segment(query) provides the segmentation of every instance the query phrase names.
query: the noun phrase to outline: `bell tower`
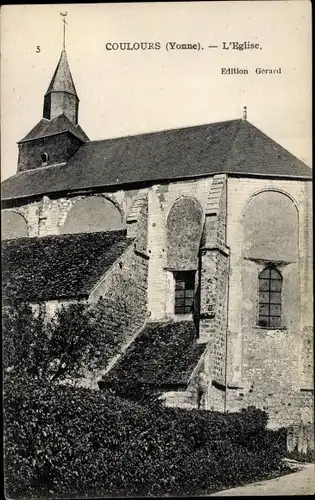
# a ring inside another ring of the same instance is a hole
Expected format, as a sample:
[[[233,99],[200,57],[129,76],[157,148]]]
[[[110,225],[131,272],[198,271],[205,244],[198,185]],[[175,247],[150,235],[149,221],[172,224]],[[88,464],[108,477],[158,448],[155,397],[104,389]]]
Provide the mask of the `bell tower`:
[[[61,14],[63,17],[63,45],[61,55],[55,71],[44,98],[43,117],[40,121],[22,140],[18,142],[19,151],[18,166],[17,172],[35,169],[35,168],[62,165],[68,161],[85,142],[89,141],[89,139],[78,123],[78,119],[79,99],[75,87],[68,62],[65,44],[65,30],[66,22],[65,18],[67,13]]]
[[[44,97],[43,117],[49,120],[53,119],[62,114],[64,114],[74,125],[78,125],[78,113],[79,101],[70,70],[68,62],[65,48],[63,48],[58,64],[47,91]]]

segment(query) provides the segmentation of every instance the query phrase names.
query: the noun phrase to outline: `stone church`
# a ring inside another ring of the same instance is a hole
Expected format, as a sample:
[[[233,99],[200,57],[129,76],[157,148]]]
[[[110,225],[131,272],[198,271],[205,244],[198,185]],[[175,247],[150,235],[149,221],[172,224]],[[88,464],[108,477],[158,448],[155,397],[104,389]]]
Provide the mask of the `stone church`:
[[[126,323],[125,344],[120,354],[105,371],[108,377],[126,376],[130,364],[134,363],[140,382],[162,390],[165,405],[233,412],[251,405],[268,411],[271,426],[311,421],[313,413],[313,350],[311,169],[249,122],[246,118],[105,140],[90,140],[79,124],[79,101],[65,51],[63,51],[44,98],[42,118],[19,143],[17,173],[2,183],[2,221],[3,303],[25,301],[43,307],[51,316],[59,305],[79,301],[93,302],[119,291],[132,303],[132,319]],[[101,388],[106,386],[105,378],[100,376],[96,384]],[[123,314],[121,304],[117,304],[117,314]],[[169,352],[176,363],[169,363]]]

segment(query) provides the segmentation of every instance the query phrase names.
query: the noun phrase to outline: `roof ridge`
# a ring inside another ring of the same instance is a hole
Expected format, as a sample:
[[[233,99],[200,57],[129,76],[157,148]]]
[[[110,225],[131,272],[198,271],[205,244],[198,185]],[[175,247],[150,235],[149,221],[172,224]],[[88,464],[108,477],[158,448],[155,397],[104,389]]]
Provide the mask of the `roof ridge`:
[[[39,122],[33,127],[29,133],[20,140],[17,144],[34,140],[41,138],[59,134],[66,132],[70,132],[85,143],[89,139],[81,127],[73,124],[67,116],[63,113],[51,119],[41,118]],[[60,122],[62,123],[62,130],[56,131],[58,132],[49,133],[49,129],[54,125]],[[45,123],[45,127],[44,131],[40,129],[40,124],[42,124]],[[34,134],[34,130],[36,131],[37,127],[39,130]],[[62,121],[66,122],[63,125]]]
[[[312,169],[249,122],[238,119],[212,124],[186,127],[179,129],[162,130],[157,132],[87,142],[82,139],[81,146],[64,166],[58,165],[29,170],[4,180],[2,184],[2,200],[8,200],[64,192],[68,193],[79,190],[97,190],[105,188],[115,189],[119,186],[128,186],[141,184],[145,186],[163,182],[173,182],[221,174],[280,178],[312,180]],[[48,123],[43,121],[43,126],[36,128],[34,136],[58,130],[57,123],[51,129]],[[63,130],[66,124],[70,134],[79,134],[79,128],[58,117],[55,121],[61,120]]]
[[[103,231],[94,231],[88,232],[72,233],[56,234],[52,234],[41,236],[30,237],[28,236],[16,238],[3,239],[1,243],[5,244],[12,241],[16,242],[16,244],[20,244],[20,242],[25,241],[31,243],[35,243],[38,241],[53,239],[65,239],[68,237],[76,237],[78,238],[84,236],[87,238],[92,237],[91,235],[101,234],[105,236],[110,234],[117,233],[126,233],[126,239],[131,240],[135,238],[127,238],[127,229],[123,228],[124,229],[118,229]]]
[[[101,139],[90,140],[89,142],[90,144],[100,142],[112,141],[120,139],[123,139],[131,137],[141,137],[154,135],[167,132],[186,130],[191,129],[224,124],[240,121],[242,119],[230,119],[232,120],[227,120],[215,122],[200,124],[185,126],[181,127],[177,127],[149,132],[131,134],[122,136],[112,137]]]
[[[265,139],[272,142],[276,147],[281,149],[291,156],[295,158],[294,159],[306,166],[311,170],[313,169],[306,163],[300,159],[295,155],[288,150],[283,146],[277,142],[275,140],[259,129],[254,125],[252,123],[248,122],[249,124],[255,131],[257,133]]]
[[[269,136],[263,132],[250,122],[247,120],[240,120],[239,128],[235,137],[231,148],[229,153],[232,153],[238,139],[241,139],[240,135],[245,128],[248,132],[252,131],[257,136],[269,142],[279,150],[292,157],[293,159],[309,169],[311,175],[312,168],[284,147]],[[227,161],[227,162],[231,159],[229,155]],[[292,174],[288,174],[289,178]],[[226,166],[227,168],[227,163]]]
[[[235,146],[237,140],[240,133],[241,127],[243,122],[245,122],[245,120],[239,119],[238,122],[238,127],[237,131],[233,140],[228,154],[227,155],[225,165],[226,168],[228,163],[228,162],[230,158],[230,154],[231,154]]]

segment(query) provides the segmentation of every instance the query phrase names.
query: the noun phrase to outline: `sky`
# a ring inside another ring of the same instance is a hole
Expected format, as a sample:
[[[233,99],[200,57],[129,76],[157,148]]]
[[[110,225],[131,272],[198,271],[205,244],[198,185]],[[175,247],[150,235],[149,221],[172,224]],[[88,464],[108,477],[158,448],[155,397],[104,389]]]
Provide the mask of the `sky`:
[[[91,140],[96,140],[229,120],[243,117],[243,107],[247,105],[247,117],[250,122],[306,163],[311,166],[311,5],[307,0],[290,1],[196,2],[85,4],[5,5],[1,7],[1,174],[2,180],[16,173],[18,149],[17,144],[42,118],[43,99],[59,59],[62,48],[63,25],[60,13],[67,13],[66,48],[70,67],[80,101],[79,123]],[[161,50],[106,50],[106,44],[118,42],[160,42]],[[259,49],[245,50],[222,49],[223,42],[246,42],[259,44]],[[165,50],[166,42],[198,44],[204,50]],[[221,68],[248,68],[248,75],[222,75]],[[281,74],[255,74],[255,68],[276,69],[281,68]],[[219,46],[210,49],[209,45]]]

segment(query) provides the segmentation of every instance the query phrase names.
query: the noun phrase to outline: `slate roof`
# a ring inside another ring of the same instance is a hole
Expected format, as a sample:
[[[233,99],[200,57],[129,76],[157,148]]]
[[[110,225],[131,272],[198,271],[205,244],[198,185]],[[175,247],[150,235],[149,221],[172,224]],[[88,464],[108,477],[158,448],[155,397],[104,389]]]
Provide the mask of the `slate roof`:
[[[45,95],[49,94],[51,92],[66,92],[75,95],[77,98],[77,95],[75,87],[69,66],[67,59],[66,51],[62,50],[60,58],[57,66],[49,86],[47,91]]]
[[[242,176],[253,175],[311,179],[311,171],[309,167],[255,127],[246,120],[233,120],[224,122],[119,138],[101,141],[91,141],[84,144],[71,158],[66,165],[56,166],[22,172],[2,182],[2,199],[11,199],[83,189],[105,187],[113,187],[144,182],[154,182],[198,177],[222,173],[236,174]]]
[[[123,356],[103,378],[99,383],[100,388],[109,387],[119,392],[119,385],[124,383],[126,377],[151,388],[186,387],[193,371],[206,347],[206,344],[197,344],[196,330],[193,322],[187,321],[177,322],[149,323],[134,341]]]
[[[92,289],[116,260],[134,240],[126,238],[126,230],[105,232],[69,234],[36,238],[21,238],[2,241],[2,298],[8,300],[44,301],[51,299],[87,296]]]
[[[26,142],[32,140],[53,135],[59,134],[65,132],[69,132],[84,142],[89,141],[89,139],[79,124],[75,125],[63,114],[51,120],[44,118],[41,119],[37,124],[18,144]]]

